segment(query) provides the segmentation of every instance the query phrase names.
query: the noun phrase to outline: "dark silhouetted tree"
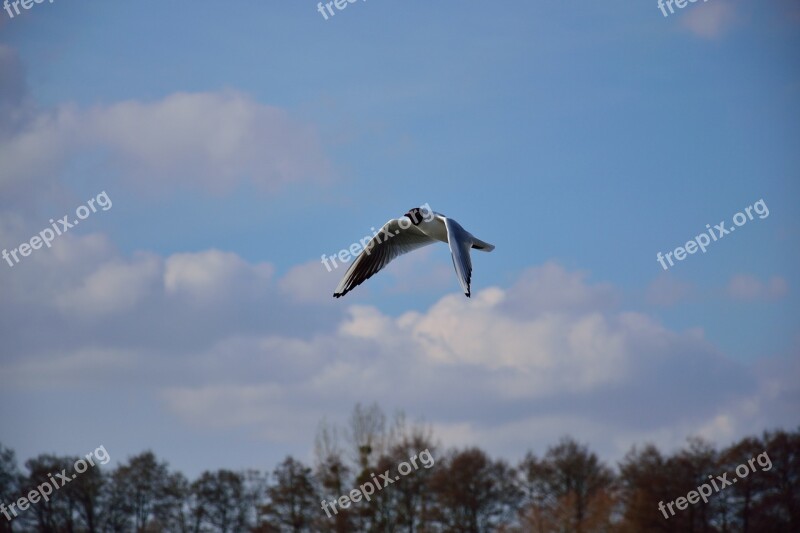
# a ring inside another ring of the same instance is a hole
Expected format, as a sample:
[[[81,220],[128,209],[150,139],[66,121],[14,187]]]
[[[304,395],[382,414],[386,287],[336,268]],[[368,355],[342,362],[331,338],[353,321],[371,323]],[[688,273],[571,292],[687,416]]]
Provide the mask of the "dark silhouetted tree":
[[[180,533],[197,533],[201,531],[199,518],[194,514],[194,500],[189,483],[185,476],[178,472],[169,474],[159,488],[159,492],[153,507],[153,519],[150,529]]]
[[[64,484],[64,480],[56,474],[69,476],[76,458],[44,454],[28,460],[25,464],[28,471],[28,475],[24,482],[23,492],[28,492],[27,488],[32,489],[46,483],[53,487],[54,482],[57,485],[47,500],[41,500],[31,507],[36,519],[37,529],[41,532],[48,532],[75,531],[77,510],[77,504],[73,496],[70,484]]]
[[[198,509],[202,509],[202,522],[207,524],[215,531],[226,533],[238,531],[246,531],[249,526],[248,521],[249,502],[247,496],[244,478],[241,474],[227,470],[219,470],[215,472],[204,472],[192,485],[192,491],[196,498]]]
[[[596,455],[570,438],[564,438],[559,444],[549,448],[541,462],[529,454],[519,467],[523,475],[523,485],[529,507],[524,519],[540,531],[565,531],[584,533],[609,530],[611,526],[611,515],[615,505],[613,472],[599,461]]]
[[[637,533],[641,531],[664,532],[675,531],[674,521],[670,522],[658,509],[659,502],[671,502],[675,497],[670,481],[670,474],[667,460],[655,446],[647,445],[640,449],[635,447],[627,453],[620,465],[620,484],[621,494],[624,504],[623,518],[620,527],[621,533]]]
[[[718,514],[712,520],[719,531],[737,531],[743,533],[751,533],[753,529],[753,515],[762,504],[763,497],[768,487],[768,476],[751,476],[737,480],[736,484],[727,487],[722,491],[711,495],[717,504]],[[738,465],[746,462],[764,451],[764,443],[757,438],[749,437],[731,445],[720,454],[717,471],[713,474],[729,473],[728,477],[735,476],[735,469]]]
[[[322,513],[320,503],[315,490],[311,469],[291,457],[287,457],[273,472],[274,483],[267,488],[268,503],[263,507],[263,514],[268,520],[278,527],[277,531],[288,531],[294,533],[312,531],[312,525],[319,517],[318,513]]]
[[[19,469],[14,451],[0,444],[0,503],[7,504],[16,501],[21,491],[21,483],[22,475]],[[6,509],[5,511],[11,519],[10,521],[6,516],[0,515],[0,533],[11,533],[14,529],[13,515]]]
[[[114,486],[112,490],[117,498],[121,498],[123,502],[119,509],[128,512],[132,519],[134,531],[138,533],[144,533],[149,522],[154,516],[154,512],[156,507],[166,495],[166,486],[168,479],[168,465],[164,462],[159,462],[152,451],[147,451],[136,456],[130,458],[126,464],[119,465],[112,475],[112,482]]]
[[[765,432],[763,437],[764,451],[768,454],[763,458],[771,461],[771,468],[764,470],[757,462],[753,464],[757,470],[749,474],[761,489],[758,499],[757,511],[752,524],[752,531],[759,533],[769,531],[776,533],[800,532],[800,430],[791,433],[781,430],[773,432]]]
[[[329,424],[324,420],[320,423],[315,440],[315,474],[319,484],[322,496],[326,501],[331,501],[344,493],[352,484],[351,470],[345,461],[338,428]],[[319,529],[324,532],[347,533],[354,530],[354,526],[351,509],[340,509],[331,517],[327,517],[319,522]]]
[[[519,505],[521,494],[514,481],[514,471],[503,461],[492,461],[481,449],[471,448],[460,452],[456,452],[444,460],[440,459],[434,470],[430,483],[435,499],[434,507],[431,512],[431,518],[446,532],[478,533],[493,530],[514,515]]]
[[[100,514],[102,507],[105,478],[98,464],[93,465],[88,467],[84,472],[77,475],[68,486],[71,498],[75,502],[79,519],[82,526],[81,530],[90,533],[100,532]]]
[[[395,512],[397,530],[412,533],[419,529],[429,511],[428,506],[432,496],[430,484],[438,451],[433,441],[431,428],[420,425],[407,426],[404,415],[399,414],[395,419],[390,438],[390,447],[385,465],[396,472],[401,463],[413,464],[410,458],[415,457],[416,468],[409,474],[401,477],[392,487],[394,496],[393,503],[397,508]],[[423,460],[419,458],[420,453],[424,453]],[[386,469],[378,468],[381,472]]]

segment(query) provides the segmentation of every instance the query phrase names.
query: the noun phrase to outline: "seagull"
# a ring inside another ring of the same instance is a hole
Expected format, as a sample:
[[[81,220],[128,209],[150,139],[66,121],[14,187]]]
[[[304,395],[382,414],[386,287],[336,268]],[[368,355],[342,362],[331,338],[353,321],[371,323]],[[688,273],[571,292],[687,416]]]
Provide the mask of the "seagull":
[[[411,209],[401,218],[389,220],[372,238],[348,269],[332,296],[337,298],[342,297],[389,264],[392,260],[401,255],[438,241],[448,243],[457,277],[465,295],[470,298],[470,287],[472,268],[470,253],[471,248],[487,252],[491,252],[495,247],[475,237],[453,219],[432,211],[429,207],[423,206]]]

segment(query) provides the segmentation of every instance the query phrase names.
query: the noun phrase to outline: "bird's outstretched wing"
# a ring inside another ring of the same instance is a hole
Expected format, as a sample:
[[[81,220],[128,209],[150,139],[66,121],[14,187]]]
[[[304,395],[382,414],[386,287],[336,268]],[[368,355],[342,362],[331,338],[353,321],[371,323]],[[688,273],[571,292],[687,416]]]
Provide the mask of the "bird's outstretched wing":
[[[429,244],[436,242],[415,226],[401,227],[399,219],[392,219],[384,225],[379,233],[374,236],[348,269],[332,296],[337,297],[343,296],[386,266],[395,258]]]
[[[472,267],[470,253],[474,240],[473,236],[465,230],[462,226],[452,219],[442,217],[444,221],[447,232],[449,245],[454,267],[459,281],[466,296],[470,298],[470,288]]]

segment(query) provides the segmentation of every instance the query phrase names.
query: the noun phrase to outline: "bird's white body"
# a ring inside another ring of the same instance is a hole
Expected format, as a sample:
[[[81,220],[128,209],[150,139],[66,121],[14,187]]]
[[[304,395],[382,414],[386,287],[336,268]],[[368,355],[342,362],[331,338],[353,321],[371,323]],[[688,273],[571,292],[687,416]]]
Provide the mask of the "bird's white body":
[[[473,248],[488,252],[493,250],[494,246],[478,239],[468,232],[454,220],[429,209],[414,208],[403,217],[388,221],[371,240],[349,268],[334,293],[334,297],[341,297],[379,271],[396,257],[437,241],[447,243],[450,248],[454,267],[459,281],[466,296],[470,297],[470,286],[472,269],[470,251]]]
[[[431,221],[424,220],[417,225],[417,228],[433,239],[438,241],[448,243],[448,238],[446,226],[444,222],[444,216],[438,213],[434,213],[434,217]]]

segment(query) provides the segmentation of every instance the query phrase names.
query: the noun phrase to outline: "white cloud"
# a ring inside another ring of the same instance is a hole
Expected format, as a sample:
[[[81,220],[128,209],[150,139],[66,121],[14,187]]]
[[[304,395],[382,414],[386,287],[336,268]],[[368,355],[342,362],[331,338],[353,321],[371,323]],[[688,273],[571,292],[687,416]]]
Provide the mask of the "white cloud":
[[[44,357],[33,357],[13,363],[0,362],[0,381],[5,389],[30,389],[48,391],[66,391],[77,388],[84,390],[89,388],[102,389],[113,387],[116,382],[130,377],[130,372],[137,369],[137,355],[129,350],[106,349],[88,346],[66,354],[49,354]]]
[[[151,187],[163,187],[164,181],[174,184],[197,186],[214,191],[224,191],[245,180],[269,191],[290,183],[309,181],[322,182],[328,173],[327,162],[321,154],[319,141],[313,129],[294,120],[282,109],[261,104],[238,92],[230,91],[221,93],[176,93],[154,103],[131,101],[90,109],[84,116],[90,142],[109,147],[131,171],[132,176]]]
[[[738,300],[748,301],[763,300],[774,300],[782,298],[788,293],[788,284],[786,280],[779,276],[772,276],[768,281],[763,282],[755,276],[747,274],[735,274],[729,281],[726,288],[726,292],[729,297]]]
[[[508,296],[505,306],[507,311],[532,316],[544,312],[567,311],[578,311],[590,309],[604,309],[614,306],[618,300],[618,295],[610,285],[601,283],[589,285],[585,282],[586,272],[569,272],[555,262],[548,262],[541,266],[527,269],[508,292]],[[531,295],[535,295],[535,300],[530,299]]]
[[[313,127],[294,120],[283,110],[257,102],[242,93],[227,91],[218,93],[176,93],[154,102],[128,101],[85,109],[69,104],[29,117],[0,146],[0,191],[10,205],[28,204],[31,190],[53,189],[60,186],[53,180],[68,164],[71,159],[84,153],[103,154],[107,157],[105,171],[112,178],[126,179],[128,184],[151,196],[161,196],[182,187],[200,188],[212,192],[225,192],[242,183],[248,183],[269,192],[292,183],[323,183],[330,178],[329,163],[322,153],[319,139]]]
[[[102,264],[93,272],[85,277],[82,283],[56,296],[53,303],[66,314],[94,316],[124,311],[130,309],[140,302],[144,295],[152,292],[152,287],[159,282],[162,266],[159,258],[150,254],[141,254],[128,264],[119,260]]]
[[[660,274],[647,288],[645,294],[645,298],[648,303],[655,306],[664,307],[671,307],[685,300],[691,296],[693,290],[697,290],[690,283],[679,280],[668,274]]]
[[[723,439],[752,431],[753,417],[770,407],[761,404],[754,414],[741,408],[763,394],[761,382],[751,376],[748,369],[717,352],[698,330],[674,333],[642,313],[613,311],[599,295],[617,299],[610,287],[577,282],[584,278],[553,263],[527,273],[512,289],[491,288],[477,292],[472,300],[449,294],[423,312],[410,312],[394,318],[370,306],[352,306],[337,330],[305,340],[276,335],[237,341],[224,360],[213,352],[200,357],[199,361],[221,361],[200,385],[181,388],[179,396],[172,390],[165,396],[169,410],[191,424],[203,424],[199,405],[208,420],[216,420],[236,408],[240,427],[256,431],[269,421],[281,420],[288,411],[307,421],[326,414],[343,416],[356,401],[376,401],[424,416],[457,444],[473,441],[509,453],[521,453],[533,433],[543,446],[566,432],[591,441],[602,451],[618,458],[632,443],[647,439],[669,446],[680,445],[689,433]],[[563,280],[566,301],[545,310],[541,300],[562,288],[542,281]],[[512,292],[520,293],[536,311],[515,312],[507,304]],[[310,439],[315,424],[311,424],[303,438]],[[213,388],[224,384],[224,394]]]
[[[0,308],[0,332],[5,340],[2,374],[33,395],[57,382],[59,391],[73,388],[90,397],[83,384],[98,383],[135,398],[159,398],[165,416],[188,431],[219,432],[240,431],[299,449],[309,448],[317,422],[324,416],[341,420],[356,402],[378,401],[389,411],[398,407],[441,428],[443,435],[488,446],[491,452],[520,456],[529,446],[551,443],[567,432],[589,442],[603,455],[617,457],[631,443],[649,439],[665,445],[680,444],[690,432],[723,438],[748,433],[769,410],[774,420],[793,421],[788,405],[796,395],[786,383],[788,373],[766,369],[759,375],[714,349],[699,330],[673,332],[645,313],[618,309],[618,291],[606,284],[587,282],[587,276],[552,263],[526,270],[511,287],[490,287],[476,292],[469,300],[457,293],[445,296],[427,308],[393,316],[369,305],[319,305],[313,291],[324,290],[323,299],[330,299],[325,268],[313,261],[299,266],[278,278],[271,263],[252,264],[233,253],[216,250],[175,254],[162,258],[147,253],[124,258],[102,237],[66,235],[52,250],[10,270],[0,280],[6,304]],[[300,291],[305,275],[314,289]]]
[[[306,263],[292,267],[279,281],[280,290],[288,297],[297,301],[305,303],[332,304],[335,300],[331,297],[341,276],[343,276],[347,268],[333,269],[328,271],[321,261],[312,260]]]
[[[164,272],[164,286],[167,294],[184,294],[197,299],[211,299],[230,298],[239,294],[239,288],[245,286],[250,290],[266,290],[271,284],[274,268],[269,264],[251,265],[233,253],[216,250],[208,250],[203,252],[174,254],[166,260]]]

